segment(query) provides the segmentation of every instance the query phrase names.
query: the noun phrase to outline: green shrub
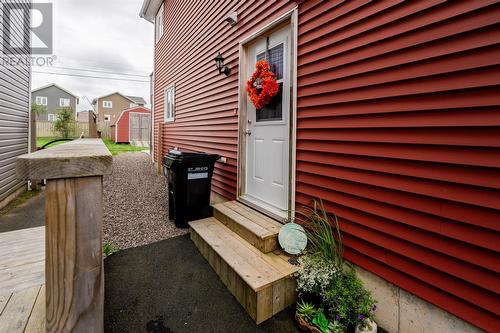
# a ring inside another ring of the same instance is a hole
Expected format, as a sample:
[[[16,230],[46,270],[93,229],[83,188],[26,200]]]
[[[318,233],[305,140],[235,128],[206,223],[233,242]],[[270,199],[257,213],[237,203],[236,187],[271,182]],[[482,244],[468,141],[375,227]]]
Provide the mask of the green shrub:
[[[31,106],[31,110],[34,115],[41,115],[47,113],[48,110],[46,106],[42,105],[39,105],[35,103],[32,103]]]
[[[365,289],[356,274],[354,270],[348,269],[339,274],[333,279],[329,289],[324,296],[324,305],[328,312],[329,317],[333,318],[337,321],[346,329],[358,325],[363,326],[368,318],[373,319],[374,312],[376,308],[375,301],[372,297],[370,292]]]
[[[308,245],[305,254],[299,258],[300,268],[296,274],[299,297],[303,303],[305,299],[318,310],[312,319],[307,320],[318,327],[324,332],[328,331],[336,333],[353,331],[356,326],[362,328],[366,325],[367,319],[373,320],[374,312],[376,308],[375,301],[368,290],[363,287],[362,283],[357,277],[352,265],[343,260],[343,244],[337,216],[327,213],[321,200],[313,202],[312,208],[306,208],[300,220],[305,227],[308,238]]]
[[[54,124],[54,131],[58,132],[62,138],[69,138],[71,133],[74,131],[75,119],[74,121],[73,109],[69,107],[66,107],[58,109],[57,114],[57,118]]]

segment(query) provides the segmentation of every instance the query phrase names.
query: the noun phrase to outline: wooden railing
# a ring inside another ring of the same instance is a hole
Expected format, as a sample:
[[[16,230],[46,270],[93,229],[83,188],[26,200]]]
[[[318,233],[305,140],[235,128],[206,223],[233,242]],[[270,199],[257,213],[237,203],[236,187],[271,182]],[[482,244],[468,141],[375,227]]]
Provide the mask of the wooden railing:
[[[104,284],[104,274],[102,256],[102,220],[103,214],[102,189],[102,176],[111,172],[112,155],[100,139],[81,139],[36,152],[20,156],[17,161],[18,177],[26,180],[47,179],[45,212],[46,240],[46,332],[103,332]]]

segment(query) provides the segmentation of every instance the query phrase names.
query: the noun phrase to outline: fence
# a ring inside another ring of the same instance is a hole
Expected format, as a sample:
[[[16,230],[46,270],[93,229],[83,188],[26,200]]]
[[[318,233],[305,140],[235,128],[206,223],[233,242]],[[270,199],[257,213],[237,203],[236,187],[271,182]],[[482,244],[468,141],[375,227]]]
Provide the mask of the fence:
[[[57,137],[59,136],[58,132],[54,130],[54,122],[44,121],[36,121],[36,133],[37,137]],[[83,131],[85,137],[89,136],[89,122],[75,122],[70,125],[70,137],[79,137]]]
[[[101,136],[102,138],[111,139],[111,127],[108,125],[100,125],[102,126],[98,126],[98,131],[102,132],[101,133]]]

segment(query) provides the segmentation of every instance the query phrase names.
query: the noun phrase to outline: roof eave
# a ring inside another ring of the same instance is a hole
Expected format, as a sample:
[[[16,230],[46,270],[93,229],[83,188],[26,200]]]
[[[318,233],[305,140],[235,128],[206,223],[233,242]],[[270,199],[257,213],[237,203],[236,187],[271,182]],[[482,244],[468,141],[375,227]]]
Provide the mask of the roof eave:
[[[96,102],[100,99],[105,99],[103,98],[108,97],[112,95],[117,94],[123,97],[131,102],[136,103],[136,101],[127,96],[123,94],[118,91],[115,91],[115,92],[108,94],[95,98],[94,99],[92,104],[94,104],[94,100]],[[143,99],[142,96],[141,98]]]
[[[77,99],[80,97],[67,90],[61,87],[54,83],[51,83],[31,90],[31,93],[37,92],[37,91],[48,88],[53,86],[59,89],[76,98]]]
[[[144,0],[143,3],[142,7],[140,11],[139,16],[152,23],[154,23],[155,17],[160,7],[163,2],[163,0]]]

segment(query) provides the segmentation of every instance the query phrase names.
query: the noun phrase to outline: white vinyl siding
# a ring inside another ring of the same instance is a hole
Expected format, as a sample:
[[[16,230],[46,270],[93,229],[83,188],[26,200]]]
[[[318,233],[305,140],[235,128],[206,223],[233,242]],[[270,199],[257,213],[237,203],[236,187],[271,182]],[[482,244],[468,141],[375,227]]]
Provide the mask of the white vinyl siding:
[[[172,86],[168,86],[165,90],[164,97],[164,121],[167,122],[173,122],[175,117],[175,85],[170,85]]]
[[[163,4],[156,15],[155,20],[155,41],[158,42],[162,36],[163,35],[164,27],[163,17],[164,9]]]
[[[35,101],[36,104],[39,105],[47,106],[47,97],[43,96],[36,96]]]
[[[60,98],[59,101],[59,106],[62,107],[69,107],[70,105],[70,99],[66,98]]]
[[[27,182],[16,176],[16,160],[18,156],[28,153],[29,147],[30,113],[30,64],[22,61],[13,67],[6,62],[0,62],[0,74],[1,78],[0,91],[0,122],[2,127],[0,131],[0,202],[22,187],[27,188]],[[6,6],[2,6],[6,1],[1,0],[0,5],[0,28],[4,34],[8,32],[3,24],[3,18],[6,13]],[[12,40],[23,40],[22,30],[12,29],[11,34]],[[30,1],[21,0],[15,2],[27,11],[30,7]],[[5,41],[5,35],[0,38],[0,48]],[[36,103],[35,97],[32,102]]]
[[[103,101],[103,108],[112,108],[113,106],[113,105],[112,101]]]

